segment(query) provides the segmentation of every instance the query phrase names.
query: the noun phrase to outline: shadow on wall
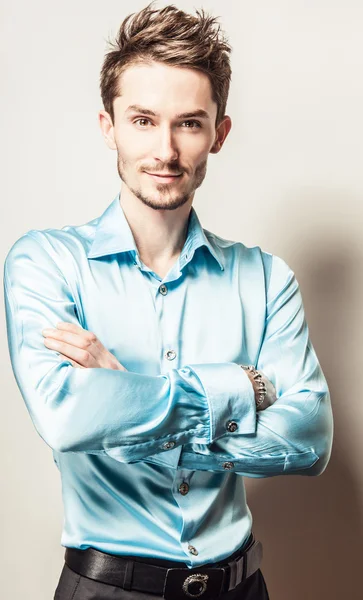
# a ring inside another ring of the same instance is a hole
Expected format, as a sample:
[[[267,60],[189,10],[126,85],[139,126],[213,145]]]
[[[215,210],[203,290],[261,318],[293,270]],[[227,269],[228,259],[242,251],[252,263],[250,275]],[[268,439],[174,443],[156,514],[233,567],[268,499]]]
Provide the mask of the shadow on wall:
[[[358,320],[362,284],[357,274],[362,271],[363,251],[358,252],[353,242],[361,239],[346,226],[340,235],[337,227],[330,231],[325,219],[324,229],[318,232],[318,224],[311,229],[303,227],[303,242],[300,246],[290,233],[287,249],[282,256],[291,267],[291,252],[294,252],[293,268],[300,284],[311,339],[329,385],[334,415],[334,438],[331,459],[324,473],[318,477],[284,476],[255,480],[245,478],[248,501],[254,520],[253,532],[264,544],[264,558],[261,568],[267,584],[271,600],[358,600],[362,598],[361,563],[363,552],[361,481],[362,474],[358,469],[357,451],[359,410],[361,405],[359,355],[361,345]],[[301,223],[295,212],[293,219],[296,223]],[[305,221],[310,218],[305,206]],[[319,218],[319,226],[323,227],[324,219]]]

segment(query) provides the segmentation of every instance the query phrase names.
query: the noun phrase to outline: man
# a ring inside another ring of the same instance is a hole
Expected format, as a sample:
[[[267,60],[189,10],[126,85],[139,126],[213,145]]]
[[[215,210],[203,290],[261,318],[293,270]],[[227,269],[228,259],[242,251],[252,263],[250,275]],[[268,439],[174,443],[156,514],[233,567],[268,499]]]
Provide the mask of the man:
[[[333,428],[329,389],[309,337],[299,286],[292,270],[281,258],[240,242],[228,241],[202,228],[192,204],[196,190],[205,179],[208,154],[220,152],[232,123],[225,113],[230,78],[229,45],[215,29],[215,20],[201,11],[194,17],[170,5],[158,11],[149,6],[123,21],[114,48],[106,55],[101,74],[101,93],[105,109],[99,113],[101,131],[108,146],[117,152],[122,189],[100,217],[80,226],[66,226],[61,229],[30,230],[14,243],[5,260],[4,281],[9,349],[15,377],[37,431],[51,448],[61,475],[65,515],[61,544],[66,548],[64,565],[54,597],[59,600],[182,598],[265,600],[269,596],[261,570],[262,544],[252,534],[252,516],[246,503],[243,477],[265,477],[287,474],[320,475],[330,458]]]

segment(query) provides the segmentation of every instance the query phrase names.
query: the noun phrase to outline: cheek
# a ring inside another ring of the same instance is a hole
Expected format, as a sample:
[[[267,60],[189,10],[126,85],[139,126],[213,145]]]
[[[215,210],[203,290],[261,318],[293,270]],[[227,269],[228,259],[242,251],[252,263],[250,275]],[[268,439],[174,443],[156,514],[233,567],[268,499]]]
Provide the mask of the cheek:
[[[146,147],[145,149],[145,144],[137,144],[129,145],[125,144],[125,139],[122,144],[119,143],[117,144],[119,160],[120,158],[126,167],[138,167],[139,162],[141,165],[148,157],[148,152]]]
[[[143,135],[131,134],[127,127],[117,130],[115,135],[115,139],[119,155],[122,159],[128,163],[134,163],[141,159],[147,157],[150,152],[151,144],[151,139],[147,139],[148,136]]]
[[[207,159],[209,152],[209,145],[205,143],[199,143],[191,144],[188,150],[185,155],[187,161],[192,164],[196,167]]]

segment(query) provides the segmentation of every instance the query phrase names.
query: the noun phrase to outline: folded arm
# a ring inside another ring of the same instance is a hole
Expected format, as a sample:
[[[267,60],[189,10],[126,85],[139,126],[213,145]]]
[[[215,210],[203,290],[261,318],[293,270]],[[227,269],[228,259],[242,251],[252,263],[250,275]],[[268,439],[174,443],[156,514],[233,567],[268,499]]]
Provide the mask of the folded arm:
[[[333,435],[333,419],[328,386],[310,339],[299,285],[293,272],[281,258],[274,256],[267,300],[266,325],[260,352],[255,366],[265,374],[276,388],[277,400],[265,410],[257,412],[257,430],[249,433],[239,429],[232,433],[228,433],[209,444],[196,445],[192,442],[184,445],[180,455],[179,466],[187,469],[222,471],[227,469],[248,477],[264,477],[287,474],[318,475],[323,472],[330,458]]]
[[[255,432],[256,416],[253,388],[245,372],[234,363],[187,365],[179,369],[172,369],[164,375],[154,376],[105,368],[74,368],[66,359],[60,360],[56,351],[45,347],[42,330],[47,327],[55,327],[59,321],[79,324],[76,305],[70,284],[65,277],[46,234],[32,229],[16,241],[9,251],[4,264],[4,292],[9,353],[15,378],[35,427],[39,434],[50,447],[61,452],[83,452],[95,454],[106,454],[122,462],[134,462],[184,444],[208,444],[223,436],[229,417],[238,418],[241,431],[247,434]]]

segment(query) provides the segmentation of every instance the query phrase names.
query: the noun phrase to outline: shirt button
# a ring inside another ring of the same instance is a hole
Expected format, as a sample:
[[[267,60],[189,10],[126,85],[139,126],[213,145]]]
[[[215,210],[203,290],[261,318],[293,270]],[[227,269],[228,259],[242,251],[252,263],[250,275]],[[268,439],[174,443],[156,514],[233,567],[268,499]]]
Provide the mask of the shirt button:
[[[170,441],[163,443],[161,447],[163,449],[169,449],[174,447],[175,445],[175,441]]]
[[[183,482],[179,487],[179,491],[182,495],[186,495],[188,493],[189,489],[189,485],[185,482]]]
[[[188,545],[188,550],[191,554],[196,555],[198,555],[198,551],[197,550],[194,546],[190,545]]]
[[[165,357],[169,360],[171,360],[175,359],[176,355],[176,352],[172,350],[170,350],[165,353]]]
[[[164,295],[166,295],[168,293],[168,289],[167,289],[166,285],[161,285],[159,288],[160,293]]]
[[[223,463],[223,468],[228,470],[234,467],[234,463],[232,462],[226,461],[228,462]]]
[[[227,430],[231,432],[233,432],[237,430],[238,428],[238,424],[234,421],[228,421],[227,424]]]

